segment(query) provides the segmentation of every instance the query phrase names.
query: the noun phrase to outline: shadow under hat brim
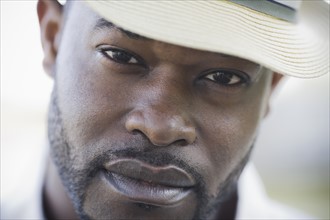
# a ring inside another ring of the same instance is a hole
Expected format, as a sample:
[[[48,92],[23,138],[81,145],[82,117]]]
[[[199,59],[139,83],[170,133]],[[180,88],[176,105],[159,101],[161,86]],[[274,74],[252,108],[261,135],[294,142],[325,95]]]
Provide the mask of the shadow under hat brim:
[[[102,17],[120,27],[142,36],[172,44],[200,50],[222,53],[239,57],[258,63],[276,72],[287,75],[304,78],[309,78],[323,75],[329,73],[329,4],[321,0],[309,1],[303,1],[301,5],[296,23],[291,23],[228,1],[166,1],[134,0],[132,1],[85,1]]]

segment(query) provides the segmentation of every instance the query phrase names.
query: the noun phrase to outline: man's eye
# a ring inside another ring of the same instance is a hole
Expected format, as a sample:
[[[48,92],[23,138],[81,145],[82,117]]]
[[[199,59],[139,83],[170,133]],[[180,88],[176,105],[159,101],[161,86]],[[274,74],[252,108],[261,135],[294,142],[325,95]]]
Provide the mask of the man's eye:
[[[134,57],[134,56],[129,53],[122,50],[116,49],[106,49],[102,51],[104,55],[111,59],[112,60],[119,63],[128,64],[139,64],[139,63],[138,59]]]
[[[206,75],[205,77],[210,80],[215,82],[216,83],[223,85],[231,86],[241,84],[245,82],[246,81],[244,78],[233,71],[225,70],[217,70]]]

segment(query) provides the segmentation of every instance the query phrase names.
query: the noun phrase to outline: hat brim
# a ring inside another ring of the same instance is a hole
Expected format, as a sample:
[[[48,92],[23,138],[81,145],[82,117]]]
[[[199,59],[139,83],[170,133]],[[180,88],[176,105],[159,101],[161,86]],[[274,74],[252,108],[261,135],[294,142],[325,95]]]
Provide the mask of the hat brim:
[[[329,72],[329,4],[321,0],[309,1],[303,1],[298,16],[298,22],[291,23],[228,1],[163,1],[137,0],[127,1],[86,1],[100,16],[125,29],[137,34],[160,41],[181,46],[202,50],[222,53],[239,57],[258,63],[274,71],[282,74],[304,78],[316,77]]]

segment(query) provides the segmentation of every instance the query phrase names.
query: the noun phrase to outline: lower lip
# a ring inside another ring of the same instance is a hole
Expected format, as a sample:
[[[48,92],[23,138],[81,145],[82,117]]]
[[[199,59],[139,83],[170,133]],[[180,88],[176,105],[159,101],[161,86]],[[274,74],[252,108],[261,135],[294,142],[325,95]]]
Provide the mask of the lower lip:
[[[104,176],[106,180],[115,191],[120,194],[128,198],[132,201],[145,204],[157,206],[171,206],[175,205],[179,203],[183,200],[188,197],[192,190],[191,188],[179,188],[161,185],[138,180],[134,179],[118,174],[107,172],[106,171]]]

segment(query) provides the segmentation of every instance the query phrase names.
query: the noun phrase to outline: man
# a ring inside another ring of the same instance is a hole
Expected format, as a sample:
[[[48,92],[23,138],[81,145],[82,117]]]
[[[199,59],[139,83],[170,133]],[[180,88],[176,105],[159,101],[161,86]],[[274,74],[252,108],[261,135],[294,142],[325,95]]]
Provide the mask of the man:
[[[249,164],[240,180],[240,174],[248,162],[257,135],[260,122],[267,115],[269,98],[284,74],[306,78],[327,74],[329,66],[328,10],[322,1],[296,3],[265,1],[255,4],[251,1],[135,1],[91,2],[75,1],[69,2],[63,7],[58,2],[39,0],[38,11],[44,55],[44,69],[55,81],[49,112],[49,158],[42,190],[42,218],[60,219],[210,219],[275,218],[288,218],[293,216],[274,203],[253,205],[253,201],[261,197],[245,197],[244,182],[249,177]],[[252,214],[244,210],[258,210]]]

